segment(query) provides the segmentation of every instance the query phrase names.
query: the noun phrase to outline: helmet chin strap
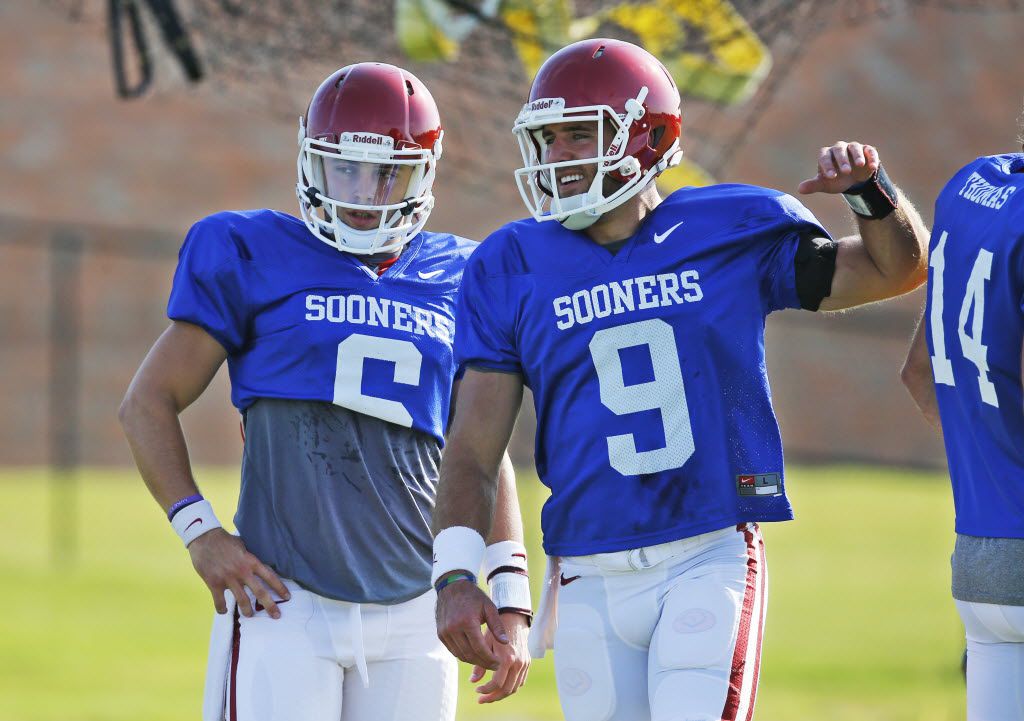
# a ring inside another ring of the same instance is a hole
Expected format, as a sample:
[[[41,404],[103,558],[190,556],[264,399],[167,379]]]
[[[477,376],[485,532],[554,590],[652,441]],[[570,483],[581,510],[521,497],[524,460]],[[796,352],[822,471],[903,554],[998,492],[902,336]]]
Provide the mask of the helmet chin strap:
[[[592,209],[584,212],[571,214],[560,222],[562,226],[570,230],[583,230],[597,222],[601,215]],[[582,193],[579,197],[585,197]]]
[[[559,222],[569,230],[582,230],[594,224],[601,216],[601,212],[597,206],[581,212],[571,212],[583,207],[599,203],[604,199],[603,190],[603,172],[598,172],[586,193],[581,193],[562,200],[560,204],[563,212],[570,212],[569,216]]]
[[[626,175],[635,176],[640,172],[638,160],[631,156],[627,156],[606,170],[598,170],[587,192],[565,199],[560,203],[563,211],[571,211],[584,206],[592,206],[585,210],[571,214],[560,222],[566,228],[572,230],[581,230],[591,226],[605,213],[613,209],[629,198],[612,205],[604,205],[605,198],[604,191],[604,178],[607,173],[619,171]]]

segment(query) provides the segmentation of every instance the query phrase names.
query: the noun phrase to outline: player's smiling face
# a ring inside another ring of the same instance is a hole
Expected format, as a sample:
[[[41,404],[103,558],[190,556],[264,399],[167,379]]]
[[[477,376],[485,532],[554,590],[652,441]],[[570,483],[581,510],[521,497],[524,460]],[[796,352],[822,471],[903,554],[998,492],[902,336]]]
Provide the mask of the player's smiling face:
[[[595,158],[599,156],[597,122],[587,122],[569,121],[569,122],[545,125],[538,133],[541,147],[541,163],[554,163]],[[586,193],[593,181],[597,171],[597,162],[559,168],[555,171],[558,197],[565,198]],[[605,132],[606,140],[611,137]]]

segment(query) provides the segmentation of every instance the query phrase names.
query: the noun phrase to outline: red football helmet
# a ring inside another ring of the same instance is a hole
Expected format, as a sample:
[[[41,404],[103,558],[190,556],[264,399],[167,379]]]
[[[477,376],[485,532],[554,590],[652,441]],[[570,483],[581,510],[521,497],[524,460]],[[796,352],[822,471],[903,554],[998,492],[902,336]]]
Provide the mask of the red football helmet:
[[[537,220],[557,220],[571,229],[587,228],[602,215],[637,194],[661,173],[681,160],[680,140],[681,126],[680,95],[672,77],[660,61],[641,47],[619,40],[598,38],[577,42],[558,51],[543,64],[533,82],[528,103],[524,105],[513,128],[525,165],[516,172],[516,181],[526,206]],[[541,132],[544,126],[571,121],[596,122],[599,154],[595,157],[548,163],[543,162]],[[597,173],[587,192],[564,198],[559,195],[556,171],[561,168],[597,164]],[[604,177],[614,178],[616,187],[605,196]],[[606,140],[606,126],[611,129],[612,137]]]
[[[358,254],[395,252],[420,232],[435,202],[431,190],[441,149],[442,129],[436,104],[426,87],[410,72],[384,63],[359,63],[342,68],[328,77],[314,93],[305,116],[300,118],[296,190],[303,220],[312,234],[337,249]]]

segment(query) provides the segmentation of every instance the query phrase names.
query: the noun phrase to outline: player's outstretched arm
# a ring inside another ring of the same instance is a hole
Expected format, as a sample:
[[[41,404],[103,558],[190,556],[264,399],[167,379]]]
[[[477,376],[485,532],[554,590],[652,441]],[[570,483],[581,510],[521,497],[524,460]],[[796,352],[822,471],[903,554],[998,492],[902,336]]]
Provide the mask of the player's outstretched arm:
[[[925,318],[922,314],[909,349],[907,357],[901,372],[901,379],[926,420],[934,427],[941,431],[941,426],[929,354],[926,339]]]
[[[436,615],[439,638],[454,655],[467,663],[493,670],[499,667],[498,659],[490,649],[480,626],[486,623],[493,637],[502,644],[509,643],[508,634],[495,606],[485,593],[469,580],[445,581],[455,571],[478,572],[485,539],[490,536],[497,496],[499,471],[517,416],[523,393],[522,379],[516,374],[483,371],[469,368],[459,385],[455,411],[442,460],[441,475],[433,521],[435,536],[435,575],[439,588]],[[469,558],[475,554],[475,568],[448,567],[455,556]],[[466,546],[473,543],[480,545],[477,552]]]
[[[820,193],[841,194],[868,186],[869,193],[862,195],[870,206],[873,197],[884,199],[891,192],[896,203],[895,209],[879,219],[869,218],[855,212],[860,235],[839,239],[831,292],[821,303],[821,310],[839,310],[889,298],[906,293],[922,284],[927,278],[928,229],[906,196],[895,185],[879,191],[873,181],[882,167],[878,152],[873,146],[855,142],[839,141],[831,146],[819,149],[817,175],[800,183],[798,191],[803,194]]]
[[[225,360],[226,354],[222,346],[201,327],[175,320],[156,342],[137,372],[121,404],[119,418],[143,480],[166,513],[175,502],[198,493],[178,415],[201,395]],[[224,589],[232,590],[242,614],[250,617],[254,612],[244,587],[248,587],[273,618],[280,616],[269,589],[283,598],[289,597],[287,589],[274,572],[246,550],[241,540],[218,527],[195,538],[188,545],[193,564],[211,592],[218,613],[226,612]]]

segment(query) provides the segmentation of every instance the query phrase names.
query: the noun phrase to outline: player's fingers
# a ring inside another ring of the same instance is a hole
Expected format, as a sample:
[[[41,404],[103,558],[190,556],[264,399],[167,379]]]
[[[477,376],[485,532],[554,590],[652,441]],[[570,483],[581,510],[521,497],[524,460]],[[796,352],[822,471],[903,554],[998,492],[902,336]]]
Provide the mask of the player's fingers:
[[[464,641],[464,635],[460,632],[450,632],[440,636],[442,641],[446,647],[455,657],[464,662],[477,665],[468,646]]]
[[[851,142],[848,146],[847,152],[850,160],[854,167],[863,167],[866,163],[863,144],[856,142]]]
[[[227,604],[224,597],[225,587],[221,584],[213,583],[208,585],[212,596],[215,609],[218,614],[223,614],[227,613]]]
[[[521,662],[515,661],[510,665],[509,672],[506,676],[505,682],[499,687],[492,690],[485,687],[478,688],[477,691],[481,694],[478,698],[478,703],[489,703],[506,698],[516,693],[522,684],[522,679],[521,675],[522,669],[520,666]]]
[[[528,672],[531,660],[529,654],[524,657],[518,658],[513,668],[511,683],[509,694],[515,693],[518,689],[522,687],[525,682]]]
[[[868,168],[873,171],[877,170],[881,163],[877,149],[873,146],[869,145],[865,145],[864,148],[865,157]]]
[[[254,573],[268,585],[272,591],[278,595],[278,598],[289,600],[291,596],[287,587],[276,573],[272,569],[259,561],[254,569]]]
[[[254,613],[249,596],[240,582],[232,581],[228,586],[236,600],[239,612],[246,617],[252,617]]]
[[[503,644],[507,644],[509,641],[507,631],[498,611],[496,607],[490,600],[484,602],[484,620],[489,630],[496,640]]]
[[[487,683],[476,688],[476,691],[483,696],[487,696],[499,691],[504,687],[509,679],[511,669],[512,661],[510,657],[506,656],[500,660],[498,667],[494,671],[491,678]]]
[[[528,677],[530,666],[530,660],[531,659],[527,658],[521,669],[517,680],[517,684],[516,688],[517,690],[523,686],[524,686]]]
[[[835,166],[840,174],[849,173],[851,169],[850,159],[848,153],[848,144],[844,141],[839,141],[832,146],[830,155],[831,154]]]
[[[450,639],[446,635],[439,634],[439,638],[443,644],[452,655],[461,661],[465,660],[460,648]]]
[[[279,619],[281,614],[279,609],[268,586],[258,577],[254,574],[245,582],[257,600],[257,607],[261,605],[273,619]]]
[[[510,665],[509,673],[506,675],[506,679],[501,688],[501,698],[507,697],[515,693],[518,689],[520,685],[518,681],[520,674],[522,661],[516,657]]]
[[[817,160],[818,166],[819,176],[823,178],[832,178],[836,177],[835,165],[832,156],[832,147],[822,147],[819,151]]]
[[[486,670],[479,666],[474,666],[469,680],[470,683],[475,683],[479,681],[485,676]]]
[[[461,640],[461,645],[468,651],[467,656],[462,658],[465,661],[492,670],[498,669],[498,661],[488,647],[483,635],[479,629],[471,629],[464,632]]]

